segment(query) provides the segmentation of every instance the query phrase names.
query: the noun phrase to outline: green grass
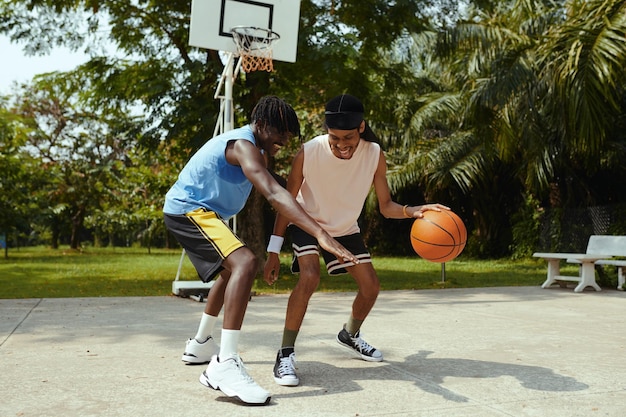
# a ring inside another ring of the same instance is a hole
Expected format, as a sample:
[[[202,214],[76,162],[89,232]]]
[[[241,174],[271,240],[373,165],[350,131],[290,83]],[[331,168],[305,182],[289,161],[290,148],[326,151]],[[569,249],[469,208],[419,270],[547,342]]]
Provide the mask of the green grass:
[[[162,296],[171,294],[172,282],[176,276],[181,254],[180,250],[153,249],[149,255],[146,248],[89,248],[81,252],[64,249],[55,250],[41,247],[9,249],[9,258],[0,258],[0,299],[83,297],[144,296]],[[539,286],[546,277],[546,261],[532,258],[522,261],[498,260],[484,261],[459,258],[446,264],[446,275],[443,283],[441,265],[425,261],[417,257],[403,258],[374,256],[374,265],[380,278],[382,290],[487,287],[498,286]],[[289,272],[290,255],[282,254],[280,279],[274,286],[268,286],[259,276],[253,289],[257,293],[285,293],[291,291],[298,278]],[[327,292],[354,291],[356,286],[350,275],[330,277],[324,271],[318,290]],[[185,256],[180,280],[196,280],[197,276],[189,260]],[[564,265],[563,273],[576,274],[577,267],[573,265]]]
[[[547,265],[544,261],[533,258],[522,261],[512,261],[507,259],[497,260],[472,260],[459,258],[445,264],[445,277],[443,273],[441,264],[429,262],[417,257],[381,257],[373,256],[373,262],[381,283],[381,290],[431,289],[448,288],[460,288],[510,286],[528,286],[541,285],[545,279]],[[289,264],[291,260],[291,255],[281,254],[281,271],[280,278],[270,291],[265,283],[257,284],[255,289],[262,292],[288,292],[296,283],[297,277],[289,273]],[[330,277],[322,265],[322,276],[318,291],[354,291],[357,286],[349,274]],[[564,265],[561,272],[576,274],[578,269],[573,266]]]
[[[153,250],[149,255],[147,249],[123,248],[91,248],[80,252],[63,249],[56,250],[40,247],[30,248],[9,251],[9,258],[0,259],[0,298],[35,298],[137,296],[147,296],[166,295],[171,293],[172,282],[176,275],[181,251]],[[186,257],[180,279],[196,279],[195,271]]]

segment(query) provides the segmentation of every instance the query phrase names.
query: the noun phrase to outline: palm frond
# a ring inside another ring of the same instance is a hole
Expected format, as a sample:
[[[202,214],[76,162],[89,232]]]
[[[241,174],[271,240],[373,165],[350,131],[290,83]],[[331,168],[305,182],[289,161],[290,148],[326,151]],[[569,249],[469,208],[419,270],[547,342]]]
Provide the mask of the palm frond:
[[[412,138],[419,137],[427,129],[437,125],[444,125],[448,126],[454,124],[458,125],[460,121],[459,115],[462,108],[461,92],[435,92],[422,95],[417,101],[421,105],[411,118],[410,123],[410,128],[406,136],[405,145],[409,145],[413,142]]]
[[[555,86],[556,95],[551,104],[555,114],[562,113],[566,138],[578,154],[595,158],[605,140],[613,119],[621,110],[620,102],[626,63],[626,2],[614,0],[593,0],[589,1],[572,1],[568,13],[570,17],[566,23],[557,27],[546,36],[547,41],[537,54],[542,57],[543,71],[542,76]]]

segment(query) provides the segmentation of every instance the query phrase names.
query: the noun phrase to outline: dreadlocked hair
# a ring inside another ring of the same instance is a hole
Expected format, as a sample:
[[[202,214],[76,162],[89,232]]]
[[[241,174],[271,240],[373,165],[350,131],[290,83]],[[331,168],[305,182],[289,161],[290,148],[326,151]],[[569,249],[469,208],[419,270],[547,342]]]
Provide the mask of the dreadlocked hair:
[[[290,105],[280,98],[276,96],[265,96],[261,98],[252,111],[251,120],[252,123],[259,121],[263,122],[267,126],[276,128],[281,135],[288,132],[299,138],[301,137],[300,124],[297,116],[294,110]]]

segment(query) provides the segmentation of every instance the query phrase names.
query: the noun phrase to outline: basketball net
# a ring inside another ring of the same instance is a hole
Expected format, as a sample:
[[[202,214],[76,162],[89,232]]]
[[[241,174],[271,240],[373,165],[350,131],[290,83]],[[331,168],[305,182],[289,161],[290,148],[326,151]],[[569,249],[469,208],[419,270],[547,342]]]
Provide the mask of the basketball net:
[[[254,71],[264,71],[273,72],[273,42],[277,41],[281,37],[276,33],[269,29],[246,26],[238,26],[231,29],[231,33],[237,48],[238,53],[241,58],[241,67],[244,72],[248,73]]]

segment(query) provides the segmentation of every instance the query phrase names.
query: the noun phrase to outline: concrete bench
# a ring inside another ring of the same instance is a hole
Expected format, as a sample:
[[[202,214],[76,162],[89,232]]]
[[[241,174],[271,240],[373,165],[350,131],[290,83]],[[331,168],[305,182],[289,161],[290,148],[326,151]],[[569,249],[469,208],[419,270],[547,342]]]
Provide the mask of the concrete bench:
[[[626,281],[623,270],[624,267],[626,267],[626,259],[603,259],[595,262],[595,265],[602,265],[615,266],[617,269],[617,278],[618,276],[617,285],[617,290],[624,290],[624,285]],[[568,259],[568,262],[575,263],[579,263],[572,259]]]
[[[626,266],[626,260],[615,259],[613,257],[626,256],[626,236],[617,236],[591,235],[589,240],[586,253],[544,253],[538,252],[533,254],[533,257],[545,258],[548,262],[547,280],[542,284],[542,288],[547,288],[559,281],[568,281],[579,282],[573,291],[580,292],[589,286],[598,291],[602,290],[595,281],[595,265],[609,265],[618,267],[618,289],[621,289],[624,284],[623,266]],[[566,260],[567,262],[580,264],[580,271],[578,276],[572,276],[560,275],[560,260]]]

